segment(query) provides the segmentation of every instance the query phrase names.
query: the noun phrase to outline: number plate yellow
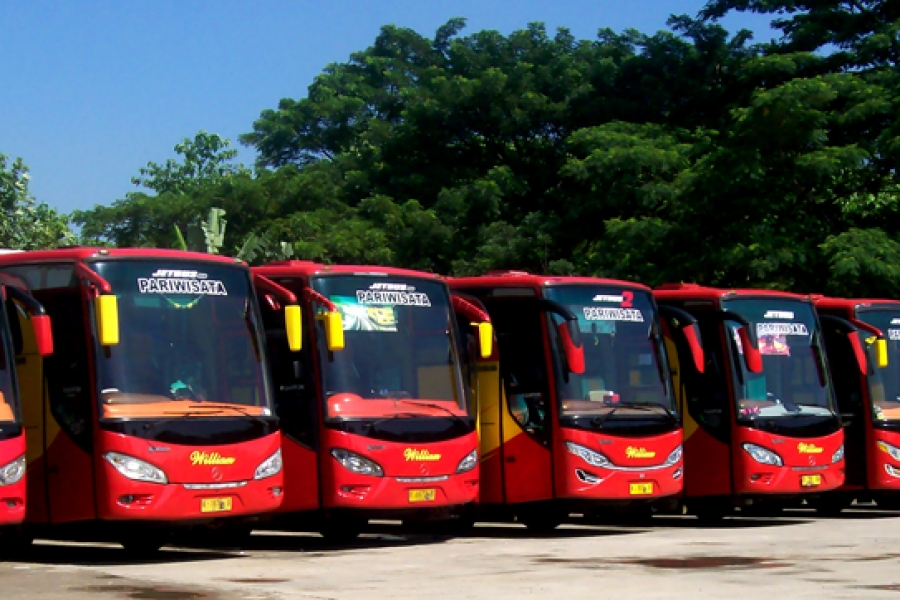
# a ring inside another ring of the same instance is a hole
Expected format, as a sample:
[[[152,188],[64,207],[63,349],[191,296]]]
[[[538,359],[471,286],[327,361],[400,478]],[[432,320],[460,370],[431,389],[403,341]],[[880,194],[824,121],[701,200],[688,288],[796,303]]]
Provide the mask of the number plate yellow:
[[[434,502],[436,499],[436,489],[418,489],[418,490],[409,490],[409,503],[422,502]]]
[[[217,498],[201,499],[201,505],[200,509],[202,513],[221,512],[227,512],[232,510],[233,506],[233,500],[230,496],[223,498]]]
[[[813,487],[821,485],[822,479],[821,475],[802,475],[801,478],[801,486],[806,487]]]
[[[629,491],[630,495],[653,495],[653,483],[631,483],[629,486]]]

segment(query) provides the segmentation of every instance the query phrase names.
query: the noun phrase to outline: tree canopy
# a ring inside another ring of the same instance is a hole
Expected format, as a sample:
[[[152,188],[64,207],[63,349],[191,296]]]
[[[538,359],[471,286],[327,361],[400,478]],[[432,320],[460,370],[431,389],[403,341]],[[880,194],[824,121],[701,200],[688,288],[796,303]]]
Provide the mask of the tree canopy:
[[[371,46],[323,69],[303,97],[281,100],[276,108],[264,110],[241,141],[259,153],[254,169],[237,165],[225,139],[203,132],[175,147],[181,162],[151,163],[134,180],[142,189],[111,205],[74,213],[85,240],[114,244],[172,246],[175,228],[195,228],[212,208],[222,208],[229,217],[222,252],[236,252],[252,234],[259,242],[256,262],[286,255],[329,262],[380,263],[461,275],[508,268],[638,279],[652,285],[676,279],[726,286],[755,286],[856,295],[895,295],[900,289],[897,164],[900,157],[900,80],[898,72],[900,9],[888,0],[711,0],[698,17],[672,16],[668,30],[654,33],[599,31],[595,39],[576,40],[566,28],[551,33],[537,22],[506,36],[492,30],[464,34],[465,20],[452,18],[430,37],[405,28],[385,25]],[[729,34],[717,21],[732,10],[772,14],[780,39],[756,45],[747,30]]]
[[[36,201],[29,191],[29,183],[30,179],[28,167],[20,157],[13,160],[0,152],[0,248],[8,249],[27,250],[50,248],[69,243],[75,239],[68,227],[67,218],[43,203]]]

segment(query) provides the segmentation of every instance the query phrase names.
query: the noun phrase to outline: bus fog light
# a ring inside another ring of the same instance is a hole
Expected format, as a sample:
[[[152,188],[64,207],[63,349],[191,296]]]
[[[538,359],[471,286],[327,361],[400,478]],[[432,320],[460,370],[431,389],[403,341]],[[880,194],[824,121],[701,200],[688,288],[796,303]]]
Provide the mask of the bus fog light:
[[[745,451],[758,463],[776,466],[783,466],[783,460],[778,454],[758,445],[750,443],[744,443],[742,446]]]
[[[283,463],[281,449],[278,449],[275,453],[261,463],[257,468],[254,475],[254,480],[259,480],[271,477],[281,472],[283,467]]]
[[[683,473],[683,469],[679,467],[679,468],[674,471],[672,475],[672,478],[678,480],[676,479],[680,479]]]
[[[575,472],[577,478],[584,483],[595,485],[600,483],[604,480],[602,478],[581,469],[576,469]]]
[[[894,477],[900,477],[900,469],[898,469],[889,464],[885,464],[885,469],[888,474]]]
[[[102,456],[121,474],[131,480],[162,484],[168,483],[165,473],[160,469],[149,463],[134,457],[114,452],[107,452]]]
[[[382,467],[375,462],[360,455],[344,449],[335,448],[331,450],[332,456],[345,468],[350,471],[357,474],[381,477],[384,475]]]
[[[26,460],[24,455],[23,455],[0,468],[0,485],[11,485],[20,481],[26,473]]]
[[[473,470],[477,466],[478,462],[478,453],[477,449],[475,449],[462,459],[458,465],[456,472],[458,474],[464,473]]]

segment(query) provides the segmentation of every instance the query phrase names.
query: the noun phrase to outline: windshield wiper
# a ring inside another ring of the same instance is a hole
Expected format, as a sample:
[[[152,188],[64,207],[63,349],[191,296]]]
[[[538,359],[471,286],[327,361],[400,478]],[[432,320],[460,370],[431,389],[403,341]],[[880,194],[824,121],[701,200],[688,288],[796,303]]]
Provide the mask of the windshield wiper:
[[[590,422],[593,426],[600,428],[609,418],[613,414],[621,408],[629,408],[633,407],[640,410],[651,411],[650,407],[639,403],[632,405],[623,403],[623,404],[613,407],[604,415],[601,417],[593,417]]]
[[[201,409],[206,410],[207,408],[222,409],[217,412],[222,412],[222,410],[232,410],[243,416],[262,424],[266,425],[270,422],[261,415],[256,415],[251,413],[245,408],[229,404],[207,402],[202,401],[198,404],[194,404],[188,407],[194,409]],[[213,411],[208,411],[208,413],[200,413],[203,414],[218,414]]]
[[[399,412],[392,415],[383,417],[368,423],[367,426],[370,430],[374,429],[376,426],[382,423],[394,420],[399,419],[413,418],[421,416],[420,414],[411,412]]]
[[[662,409],[668,417],[677,423],[677,415],[663,404],[652,402],[637,402],[622,403],[621,405],[613,407],[610,411],[601,417],[593,417],[590,422],[594,427],[601,428],[609,418],[613,414],[618,410],[631,408],[648,412],[655,412],[654,409]]]
[[[434,403],[403,399],[398,401],[418,406],[423,406],[442,410],[448,414],[452,418],[456,421],[462,424],[467,424],[464,420],[450,409],[444,406]]]

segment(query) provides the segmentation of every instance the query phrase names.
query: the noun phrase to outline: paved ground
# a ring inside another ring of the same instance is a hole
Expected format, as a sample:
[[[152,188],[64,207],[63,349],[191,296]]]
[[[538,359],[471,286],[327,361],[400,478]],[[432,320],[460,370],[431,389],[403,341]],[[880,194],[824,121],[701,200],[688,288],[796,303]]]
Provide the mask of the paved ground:
[[[40,542],[20,562],[0,562],[0,598],[6,600],[55,598],[115,600],[125,598],[152,600],[228,600],[242,598],[374,599],[485,598],[496,600],[529,597],[569,599],[718,597],[733,600],[744,598],[900,598],[900,514],[856,509],[837,519],[818,519],[800,510],[777,519],[728,519],[719,527],[701,528],[693,518],[656,517],[650,527],[589,527],[575,522],[546,537],[532,537],[520,526],[478,526],[469,537],[452,539],[408,533],[395,524],[377,524],[355,545],[332,547],[311,533],[256,532],[244,551],[167,548],[152,562],[128,562],[117,545]]]

